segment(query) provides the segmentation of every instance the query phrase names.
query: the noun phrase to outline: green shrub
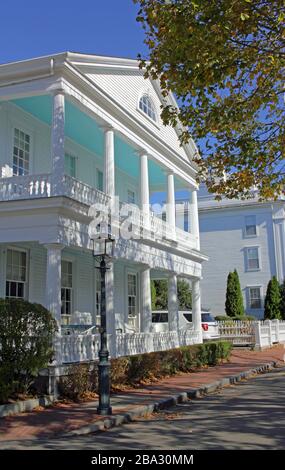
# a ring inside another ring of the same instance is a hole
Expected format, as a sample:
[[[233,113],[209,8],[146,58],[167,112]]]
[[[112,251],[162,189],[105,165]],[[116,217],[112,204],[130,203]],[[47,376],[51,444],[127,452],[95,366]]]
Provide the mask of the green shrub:
[[[227,315],[231,317],[240,317],[244,315],[243,298],[238,274],[235,269],[234,272],[230,272],[227,279],[227,286],[226,295],[225,310]]]
[[[52,340],[56,327],[52,314],[39,304],[32,304],[26,301],[13,299],[6,300],[0,299],[0,397],[0,401],[5,402],[8,397],[21,393],[27,393],[32,382],[37,375],[39,370],[47,365],[53,356]]]
[[[61,377],[59,384],[59,391],[60,395],[75,401],[78,401],[84,397],[84,394],[92,389],[92,374],[90,371],[89,365],[85,364],[74,364],[69,368],[68,375]]]
[[[134,356],[130,356],[127,360],[124,375],[119,376],[120,383],[111,383],[115,387],[124,384],[133,385],[144,382],[147,380],[151,381],[168,376],[174,375],[180,372],[189,372],[198,367],[209,365],[215,365],[222,361],[229,359],[232,347],[231,343],[224,341],[218,341],[216,342],[209,342],[199,345],[186,346],[165,351],[142,354]],[[112,368],[116,369],[117,361],[122,361],[122,358],[112,360]]]
[[[215,317],[215,320],[218,321],[255,321],[258,319],[254,316],[250,315],[246,315],[240,316],[230,317],[226,315],[220,315]]]
[[[222,361],[228,360],[230,356],[232,345],[225,341],[219,341],[215,342],[209,342],[199,345],[193,345],[164,351],[148,353],[126,357],[111,359],[111,389],[114,391],[127,387],[131,387],[148,382],[153,382],[164,377],[171,376],[181,372],[190,372],[194,370],[198,367],[215,365]],[[70,368],[68,376],[63,378],[60,383],[60,395],[76,400],[83,398],[85,393],[91,391],[98,391],[98,376],[96,364],[90,372],[88,365],[75,365]]]
[[[280,308],[281,306],[281,300],[280,288],[279,283],[275,275],[270,281],[269,281],[265,298],[264,307],[264,319],[282,319]]]

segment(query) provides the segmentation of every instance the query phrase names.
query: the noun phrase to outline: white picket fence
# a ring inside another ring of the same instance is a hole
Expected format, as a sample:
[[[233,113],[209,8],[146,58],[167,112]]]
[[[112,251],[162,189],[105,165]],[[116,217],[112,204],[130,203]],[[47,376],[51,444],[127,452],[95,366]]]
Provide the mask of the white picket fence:
[[[165,332],[141,333],[117,333],[115,348],[111,341],[111,335],[108,335],[108,347],[113,357],[118,357],[146,353],[156,351],[162,351],[187,345],[196,344],[201,343],[201,337],[199,333],[191,329],[175,331]],[[56,360],[57,363],[70,363],[90,361],[98,359],[98,354],[100,347],[100,334],[69,334],[63,335],[57,337],[55,342]]]
[[[285,321],[275,320],[266,320],[264,321],[256,322],[255,326],[256,344],[257,347],[262,348],[269,347],[276,343],[285,343]]]
[[[219,331],[219,335],[221,339],[226,340],[231,342],[235,345],[251,345],[255,344],[255,333],[254,322],[248,321],[237,321],[234,320],[230,321],[218,321]]]
[[[262,348],[269,347],[276,343],[285,343],[285,321],[275,320],[267,320],[265,321],[229,321],[219,322],[219,334],[221,339],[230,341],[235,345],[251,345],[257,348]]]

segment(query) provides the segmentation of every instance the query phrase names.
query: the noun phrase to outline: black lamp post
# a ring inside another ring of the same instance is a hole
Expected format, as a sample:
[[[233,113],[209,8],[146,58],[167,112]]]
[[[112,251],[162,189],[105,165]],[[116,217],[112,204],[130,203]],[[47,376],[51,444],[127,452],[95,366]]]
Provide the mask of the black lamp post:
[[[99,355],[98,374],[99,396],[99,405],[96,412],[100,415],[112,415],[112,409],[110,405],[110,370],[109,353],[107,343],[106,314],[106,282],[105,277],[107,269],[108,271],[107,263],[113,255],[114,243],[114,237],[113,239],[109,233],[106,237],[99,237],[95,240],[93,240],[93,255],[99,264],[97,268],[100,272],[101,280],[101,292],[100,315],[101,322],[100,329],[100,346]]]

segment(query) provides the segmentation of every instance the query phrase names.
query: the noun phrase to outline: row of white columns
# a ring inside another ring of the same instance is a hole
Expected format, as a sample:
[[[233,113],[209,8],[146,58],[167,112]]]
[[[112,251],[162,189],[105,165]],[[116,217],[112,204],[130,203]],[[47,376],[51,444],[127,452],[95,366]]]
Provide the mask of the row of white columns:
[[[65,166],[65,135],[64,131],[65,123],[65,99],[64,90],[58,89],[53,96],[53,106],[51,136],[52,162],[53,188],[54,195],[61,195],[61,186],[64,178]],[[112,197],[115,196],[115,166],[114,143],[114,129],[110,126],[102,126],[105,134],[104,157],[104,192]],[[140,159],[140,204],[145,216],[146,225],[150,214],[149,208],[150,200],[148,160],[148,154],[144,151],[139,151]],[[174,172],[167,171],[167,211],[166,215],[167,221],[171,227],[175,229],[175,195]],[[199,234],[197,200],[197,192],[192,190],[191,208],[190,212],[191,222],[191,230],[194,235]]]
[[[64,178],[65,159],[64,155],[65,151],[64,147],[65,107],[65,96],[63,90],[57,90],[53,96],[53,107],[51,137],[52,159],[53,195],[61,195],[61,189]],[[47,296],[46,305],[54,314],[60,328],[61,316],[61,253],[63,246],[56,244],[46,245],[47,251],[47,259],[46,288]],[[107,125],[104,129],[105,136],[104,159],[104,191],[111,197],[115,196],[115,166],[114,143],[114,129]],[[140,203],[144,216],[145,226],[149,224],[150,214],[149,204],[150,200],[148,160],[148,152],[140,151]],[[142,318],[141,325],[142,331],[149,331],[151,324],[151,293],[150,270],[147,266],[141,274]],[[176,330],[178,326],[177,275],[172,273],[169,277],[169,321],[170,329]],[[108,332],[115,335],[115,324],[113,294],[114,278],[113,267],[106,273],[107,307]],[[167,175],[167,220],[175,234],[175,193],[174,174],[170,172]],[[198,237],[199,231],[198,220],[197,193],[193,190],[191,204],[191,231]],[[195,292],[193,306],[194,324],[199,315],[199,301],[199,292],[198,281],[193,282]],[[198,328],[198,319],[196,323]]]

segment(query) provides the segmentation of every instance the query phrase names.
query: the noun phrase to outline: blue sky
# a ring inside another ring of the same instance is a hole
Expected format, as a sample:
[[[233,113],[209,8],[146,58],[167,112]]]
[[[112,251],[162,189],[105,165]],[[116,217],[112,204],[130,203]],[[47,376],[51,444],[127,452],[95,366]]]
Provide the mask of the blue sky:
[[[0,51],[0,63],[2,63],[69,50],[69,51],[136,58],[138,53],[146,53],[146,48],[143,43],[144,34],[140,24],[136,22],[136,15],[138,8],[131,0],[52,0],[45,2],[38,0],[3,0],[1,4]]]
[[[9,62],[66,51],[79,52],[85,53],[136,58],[139,53],[146,55],[147,49],[143,42],[144,34],[140,24],[135,21],[138,8],[131,0],[52,0],[45,2],[38,0],[3,0],[1,4],[0,51],[0,63]],[[165,194],[153,195],[153,202],[165,201]],[[185,192],[179,191],[179,196],[186,196]]]

